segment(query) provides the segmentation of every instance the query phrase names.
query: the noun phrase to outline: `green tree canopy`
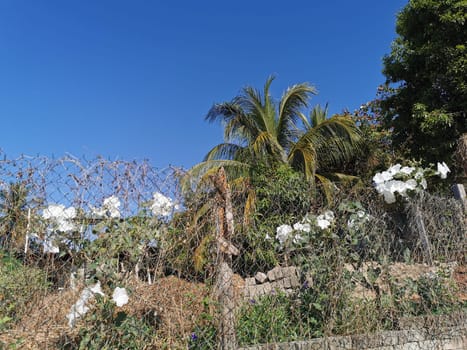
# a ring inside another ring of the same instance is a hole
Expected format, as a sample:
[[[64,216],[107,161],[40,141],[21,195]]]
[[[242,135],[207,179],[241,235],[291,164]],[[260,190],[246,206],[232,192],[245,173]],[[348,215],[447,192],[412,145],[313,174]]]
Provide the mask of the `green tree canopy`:
[[[387,79],[386,92],[382,105],[385,120],[388,126],[393,128],[393,142],[409,156],[431,162],[443,160],[449,162],[458,138],[467,131],[466,111],[467,107],[467,0],[411,0],[398,15],[396,29],[398,36],[393,42],[391,53],[384,58],[384,73]]]

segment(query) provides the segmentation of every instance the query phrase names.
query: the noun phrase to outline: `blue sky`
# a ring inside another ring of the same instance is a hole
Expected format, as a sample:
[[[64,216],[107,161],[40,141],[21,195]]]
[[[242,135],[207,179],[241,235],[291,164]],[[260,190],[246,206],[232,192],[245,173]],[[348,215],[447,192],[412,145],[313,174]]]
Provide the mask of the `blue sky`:
[[[158,168],[170,165],[189,167],[200,161],[210,148],[222,141],[222,126],[205,122],[204,117],[213,103],[230,100],[247,84],[261,88],[269,74],[277,75],[271,91],[277,99],[288,86],[306,81],[316,86],[320,94],[312,99],[312,104],[329,102],[331,113],[354,109],[374,98],[377,86],[385,81],[382,75],[382,57],[390,51],[390,45],[395,36],[395,15],[408,2],[399,0],[357,0],[221,1],[66,0],[0,0],[0,115],[1,121],[0,148],[10,158],[23,154],[32,155],[61,156],[67,153],[88,158],[100,155],[110,159],[147,159]]]

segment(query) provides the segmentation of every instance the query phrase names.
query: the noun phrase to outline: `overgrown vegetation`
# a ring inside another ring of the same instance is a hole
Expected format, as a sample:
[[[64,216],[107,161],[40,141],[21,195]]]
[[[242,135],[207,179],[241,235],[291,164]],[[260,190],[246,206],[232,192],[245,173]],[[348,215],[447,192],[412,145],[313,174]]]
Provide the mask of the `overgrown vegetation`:
[[[239,346],[307,339],[316,337],[400,329],[408,318],[467,312],[465,271],[467,240],[465,208],[449,194],[453,179],[465,179],[465,76],[465,1],[411,0],[398,17],[397,30],[399,35],[384,62],[388,83],[379,89],[377,98],[354,112],[327,117],[327,107],[309,107],[309,99],[316,91],[308,82],[292,86],[276,101],[270,94],[271,77],[261,91],[248,86],[230,101],[213,105],[205,119],[224,122],[225,143],[215,146],[202,162],[186,172],[176,168],[160,172],[145,163],[98,160],[89,163],[69,156],[59,160],[24,158],[0,161],[0,348],[22,346],[69,349],[212,349],[225,339],[225,318],[235,321],[233,334]],[[277,267],[296,267],[298,285],[278,288],[271,276],[261,274]],[[225,262],[233,270],[232,285],[219,286],[218,268]],[[268,285],[255,297],[245,297],[246,290],[257,282]],[[223,166],[227,174],[224,188],[219,188],[218,171]],[[230,310],[220,293],[227,290]],[[454,159],[454,144],[459,138],[458,149]]]

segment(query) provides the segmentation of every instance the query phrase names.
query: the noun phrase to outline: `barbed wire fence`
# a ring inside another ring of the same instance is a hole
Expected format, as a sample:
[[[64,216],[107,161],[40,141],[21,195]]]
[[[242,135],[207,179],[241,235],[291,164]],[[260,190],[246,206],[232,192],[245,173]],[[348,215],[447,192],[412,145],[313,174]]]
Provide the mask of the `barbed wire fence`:
[[[459,201],[424,193],[399,206],[387,207],[372,189],[336,189],[331,203],[319,191],[292,177],[266,177],[257,184],[246,181],[228,183],[222,170],[211,176],[208,186],[201,191],[181,194],[179,181],[185,172],[177,168],[156,169],[147,162],[110,161],[100,158],[90,160],[68,156],[56,159],[24,156],[13,160],[4,157],[0,164],[0,233],[1,257],[0,312],[0,345],[41,349],[116,347],[123,334],[128,349],[234,349],[262,344],[292,343],[318,338],[329,339],[334,336],[405,329],[436,314],[450,314],[450,324],[465,336],[466,264],[466,218]],[[85,290],[99,282],[106,297],[96,297],[70,326],[70,311]],[[110,302],[111,291],[121,286],[129,290],[129,303],[119,308]],[[422,325],[426,334],[435,334],[440,322],[431,320]],[[354,338],[355,348],[364,348],[365,340]],[[420,237],[421,222],[429,247]]]

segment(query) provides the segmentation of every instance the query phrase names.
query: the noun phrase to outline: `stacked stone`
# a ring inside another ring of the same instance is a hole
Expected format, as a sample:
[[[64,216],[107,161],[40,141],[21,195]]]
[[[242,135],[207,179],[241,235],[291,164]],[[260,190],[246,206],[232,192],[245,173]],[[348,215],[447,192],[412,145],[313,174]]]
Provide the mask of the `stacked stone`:
[[[266,273],[258,272],[254,277],[246,278],[245,281],[245,286],[243,294],[245,300],[253,300],[261,296],[279,292],[283,292],[290,295],[296,289],[300,287],[300,272],[298,268],[294,266],[289,267],[276,267]]]

